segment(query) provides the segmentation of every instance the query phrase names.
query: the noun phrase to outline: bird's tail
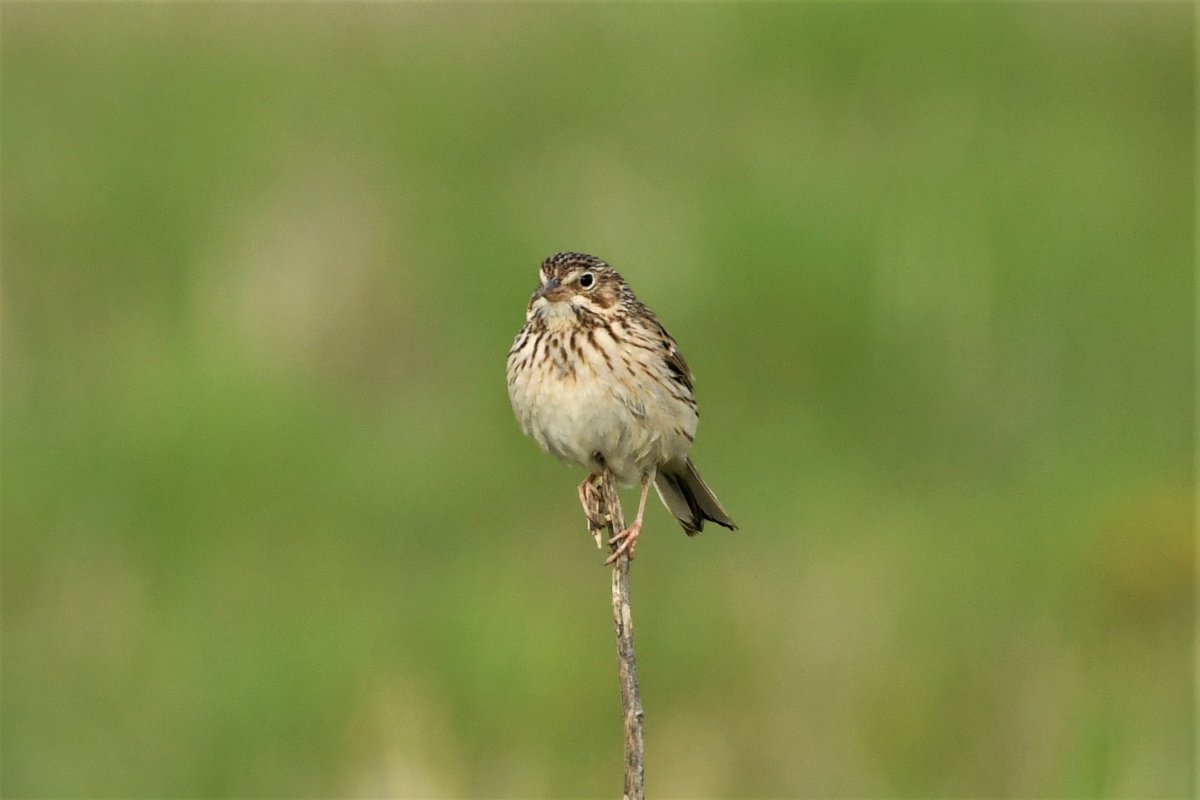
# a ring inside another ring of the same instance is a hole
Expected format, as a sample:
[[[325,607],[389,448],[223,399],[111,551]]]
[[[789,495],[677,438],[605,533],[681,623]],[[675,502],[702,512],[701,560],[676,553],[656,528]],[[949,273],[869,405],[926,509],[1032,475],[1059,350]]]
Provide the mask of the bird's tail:
[[[709,520],[732,530],[737,530],[737,527],[712,491],[700,476],[689,457],[669,462],[658,468],[655,481],[656,489],[663,503],[676,518],[687,535],[694,536],[702,530],[705,520]]]

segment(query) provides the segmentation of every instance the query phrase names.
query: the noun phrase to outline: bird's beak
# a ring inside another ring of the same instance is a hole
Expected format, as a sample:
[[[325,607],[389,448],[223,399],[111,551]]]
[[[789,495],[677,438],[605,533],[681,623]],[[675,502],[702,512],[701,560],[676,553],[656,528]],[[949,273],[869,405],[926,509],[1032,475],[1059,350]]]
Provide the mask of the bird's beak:
[[[550,302],[557,302],[563,300],[568,293],[562,286],[561,281],[557,278],[553,278],[540,286],[535,293],[535,298],[541,297]]]

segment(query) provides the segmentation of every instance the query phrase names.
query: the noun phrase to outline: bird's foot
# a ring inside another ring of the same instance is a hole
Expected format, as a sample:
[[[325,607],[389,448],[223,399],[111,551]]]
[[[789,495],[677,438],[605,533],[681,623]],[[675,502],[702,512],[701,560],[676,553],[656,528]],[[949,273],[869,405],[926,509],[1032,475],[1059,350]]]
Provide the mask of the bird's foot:
[[[627,553],[630,560],[634,559],[636,544],[641,532],[642,522],[638,520],[626,529],[614,535],[609,541],[609,545],[617,545],[612,553],[605,561],[604,565],[611,565],[623,554]]]

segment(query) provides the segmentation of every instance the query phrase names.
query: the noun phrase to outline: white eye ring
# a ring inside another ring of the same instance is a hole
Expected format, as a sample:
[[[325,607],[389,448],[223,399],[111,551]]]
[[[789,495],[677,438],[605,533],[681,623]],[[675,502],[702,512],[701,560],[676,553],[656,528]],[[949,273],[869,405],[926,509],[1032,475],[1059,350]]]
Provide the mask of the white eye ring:
[[[594,275],[590,272],[584,272],[579,277],[578,282],[581,288],[586,289],[590,289],[595,283]]]

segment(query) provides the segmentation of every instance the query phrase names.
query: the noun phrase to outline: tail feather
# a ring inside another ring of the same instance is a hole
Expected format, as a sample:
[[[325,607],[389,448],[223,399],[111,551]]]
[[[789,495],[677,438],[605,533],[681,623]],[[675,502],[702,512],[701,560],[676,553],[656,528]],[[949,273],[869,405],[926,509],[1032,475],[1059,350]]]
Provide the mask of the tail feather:
[[[666,463],[657,470],[655,482],[656,489],[663,503],[676,518],[687,535],[692,536],[700,532],[706,519],[734,531],[737,527],[711,490],[700,476],[690,459],[686,458]]]

